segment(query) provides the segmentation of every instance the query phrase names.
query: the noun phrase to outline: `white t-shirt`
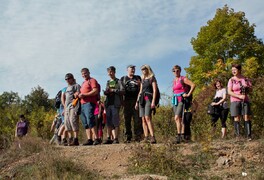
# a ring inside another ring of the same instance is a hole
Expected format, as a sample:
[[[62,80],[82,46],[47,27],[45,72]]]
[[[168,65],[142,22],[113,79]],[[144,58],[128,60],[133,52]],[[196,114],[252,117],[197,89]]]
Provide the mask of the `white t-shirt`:
[[[224,96],[225,94],[226,96],[226,88],[223,88],[219,90],[217,88],[215,96],[214,98],[220,97],[223,98]],[[226,101],[225,100],[222,104],[223,108],[226,109],[228,108],[228,105]]]

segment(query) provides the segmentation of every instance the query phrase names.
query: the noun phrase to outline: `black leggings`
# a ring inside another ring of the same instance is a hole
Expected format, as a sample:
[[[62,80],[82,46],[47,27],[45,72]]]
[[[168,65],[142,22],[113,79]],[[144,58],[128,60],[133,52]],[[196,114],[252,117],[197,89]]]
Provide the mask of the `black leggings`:
[[[217,114],[211,115],[211,122],[213,127],[216,127],[216,123],[219,118],[220,118],[222,126],[222,128],[226,128],[226,122],[228,114],[229,109],[228,111],[228,109],[223,109],[221,110],[220,110],[219,114]]]

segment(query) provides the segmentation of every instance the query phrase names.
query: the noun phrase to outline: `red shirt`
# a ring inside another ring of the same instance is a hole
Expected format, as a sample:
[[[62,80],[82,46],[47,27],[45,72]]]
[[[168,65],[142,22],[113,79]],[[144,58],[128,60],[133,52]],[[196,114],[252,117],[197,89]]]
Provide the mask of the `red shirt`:
[[[92,91],[92,89],[97,88],[97,84],[98,84],[96,80],[93,78],[89,78],[89,79],[84,81],[82,84],[80,91],[82,93],[88,93]],[[81,99],[81,104],[84,104],[90,102],[95,104],[97,101],[97,95],[93,95],[95,96],[85,96],[85,97]]]

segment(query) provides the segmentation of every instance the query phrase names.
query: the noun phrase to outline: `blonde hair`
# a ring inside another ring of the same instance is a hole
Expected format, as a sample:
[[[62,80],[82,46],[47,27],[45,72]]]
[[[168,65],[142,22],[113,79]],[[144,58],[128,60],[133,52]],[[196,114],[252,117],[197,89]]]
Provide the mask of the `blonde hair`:
[[[143,79],[147,79],[152,77],[155,76],[155,75],[150,66],[145,64],[146,65],[142,65],[141,68],[141,70],[146,68],[148,71],[146,75],[145,76],[142,72],[141,78]]]

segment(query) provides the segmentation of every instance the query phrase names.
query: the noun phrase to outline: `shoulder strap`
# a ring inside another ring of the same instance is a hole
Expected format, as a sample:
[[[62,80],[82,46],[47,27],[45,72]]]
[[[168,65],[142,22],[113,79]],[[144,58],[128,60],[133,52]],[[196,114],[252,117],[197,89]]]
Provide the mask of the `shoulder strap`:
[[[180,78],[180,83],[182,84],[183,88],[187,85],[184,83],[184,78],[186,77],[182,76]]]
[[[128,78],[128,76],[123,76],[121,79],[121,80],[123,83],[123,85],[126,85],[126,82]],[[123,78],[123,79],[122,80],[122,78]]]

